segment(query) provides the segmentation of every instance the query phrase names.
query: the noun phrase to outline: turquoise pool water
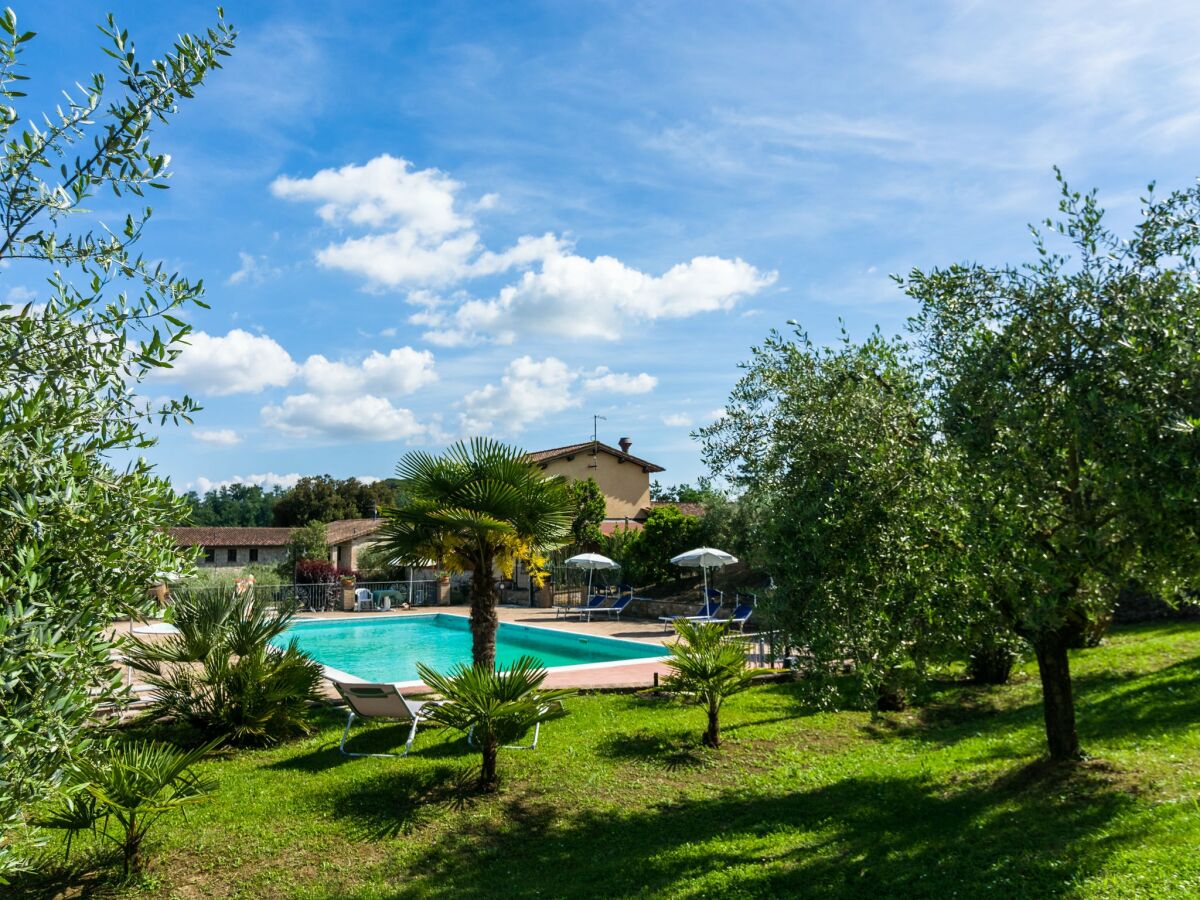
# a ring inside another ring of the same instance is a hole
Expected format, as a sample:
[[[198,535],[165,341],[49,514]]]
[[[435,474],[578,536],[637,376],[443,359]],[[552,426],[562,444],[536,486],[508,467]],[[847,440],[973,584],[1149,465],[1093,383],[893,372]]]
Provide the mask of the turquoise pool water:
[[[441,672],[471,660],[471,638],[468,621],[464,616],[436,614],[411,616],[298,622],[274,640],[281,648],[294,639],[299,647],[324,665],[371,682],[419,681],[416,665],[420,661]],[[581,664],[651,659],[664,655],[664,649],[656,645],[505,623],[500,624],[497,636],[497,664],[501,669],[522,655],[532,656],[548,668]]]

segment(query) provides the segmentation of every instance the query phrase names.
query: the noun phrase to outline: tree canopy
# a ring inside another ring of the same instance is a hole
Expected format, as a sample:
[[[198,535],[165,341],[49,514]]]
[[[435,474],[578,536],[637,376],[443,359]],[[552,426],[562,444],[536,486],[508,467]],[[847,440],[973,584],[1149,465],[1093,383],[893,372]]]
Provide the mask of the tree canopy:
[[[1108,230],[1095,195],[1072,192],[1061,178],[1060,218],[1045,225],[1071,252],[1056,252],[1036,229],[1033,261],[1020,266],[959,265],[912,273],[900,282],[921,307],[910,325],[914,343],[879,338],[826,350],[773,333],[752,358],[727,407],[730,415],[701,432],[709,464],[745,489],[763,559],[780,589],[767,608],[782,627],[822,665],[849,658],[861,685],[887,685],[891,674],[945,654],[1005,653],[1012,633],[1025,640],[1038,659],[1049,753],[1058,760],[1080,755],[1067,650],[1108,622],[1118,591],[1134,582],[1179,600],[1200,581],[1200,373],[1200,187],[1145,199],[1140,220],[1127,240]]]
[[[281,489],[266,491],[259,485],[232,484],[208,491],[202,496],[193,491],[186,494],[185,498],[191,509],[185,523],[194,526],[270,526],[274,520],[274,505],[282,495]]]
[[[875,335],[858,345],[845,338],[836,348],[816,348],[802,331],[791,337],[773,331],[751,360],[726,406],[727,415],[702,432],[706,459],[714,470],[727,475],[745,491],[741,502],[760,511],[757,527],[758,558],[767,561],[778,590],[762,601],[764,612],[812,657],[814,673],[806,682],[831,703],[839,698],[834,679],[822,678],[851,660],[858,695],[873,701],[897,702],[907,677],[931,659],[946,656],[965,632],[964,604],[955,591],[955,525],[951,466],[936,452],[929,402],[904,342]]]
[[[30,271],[46,277],[44,292],[21,310],[0,304],[0,521],[0,781],[0,831],[21,823],[21,811],[54,791],[64,769],[96,744],[95,709],[118,690],[105,631],[114,616],[145,604],[147,584],[188,567],[164,530],[184,514],[181,501],[140,454],[155,443],[146,426],[186,420],[198,407],[187,397],[150,407],[138,392],[147,374],[171,366],[190,328],[181,315],[203,305],[203,285],[170,272],[135,250],[151,215],[149,207],[131,208],[109,228],[90,220],[84,206],[103,190],[108,216],[120,215],[121,203],[167,185],[169,157],[151,150],[151,131],[172,118],[181,100],[190,98],[233,47],[236,34],[221,18],[200,36],[182,35],[165,55],[148,62],[136,54],[132,38],[109,17],[101,29],[118,75],[115,87],[99,73],[77,85],[51,116],[31,115],[24,108],[20,55],[33,34],[21,32],[11,9],[0,14],[0,158],[0,272]],[[16,864],[9,841],[0,832],[0,873]]]
[[[1150,190],[1132,235],[1125,240],[1108,229],[1095,194],[1072,192],[1060,175],[1060,218],[1044,222],[1054,236],[1069,243],[1072,254],[1053,251],[1040,231],[1034,230],[1035,260],[1018,267],[955,266],[911,273],[902,284],[922,306],[913,324],[928,369],[942,435],[962,456],[967,487],[960,495],[970,516],[972,545],[986,565],[987,599],[1036,650],[1044,691],[1046,724],[1051,755],[1060,759],[1079,755],[1067,651],[1095,621],[1109,615],[1118,591],[1133,580],[1171,597],[1196,584],[1200,573],[1200,279],[1196,256],[1200,241],[1200,185],[1159,198]]]
[[[326,523],[342,519],[377,517],[385,506],[394,506],[399,500],[399,482],[395,479],[386,479],[367,483],[356,478],[336,479],[328,475],[302,477],[292,488],[282,492],[273,502],[274,525],[289,527],[302,526],[314,521]]]
[[[604,495],[594,478],[573,481],[568,486],[574,507],[574,515],[571,526],[572,543],[578,548],[595,549],[602,543],[603,537],[600,526],[604,520],[607,510],[607,503]]]

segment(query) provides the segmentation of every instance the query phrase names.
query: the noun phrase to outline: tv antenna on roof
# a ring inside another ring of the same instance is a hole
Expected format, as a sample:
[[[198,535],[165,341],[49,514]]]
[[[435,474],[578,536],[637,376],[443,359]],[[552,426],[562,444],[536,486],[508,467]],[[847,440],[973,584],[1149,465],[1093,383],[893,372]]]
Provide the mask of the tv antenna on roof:
[[[592,461],[589,463],[588,468],[598,468],[597,458],[598,452],[598,421],[601,420],[607,421],[606,417],[601,415],[593,414],[593,445],[591,453]]]

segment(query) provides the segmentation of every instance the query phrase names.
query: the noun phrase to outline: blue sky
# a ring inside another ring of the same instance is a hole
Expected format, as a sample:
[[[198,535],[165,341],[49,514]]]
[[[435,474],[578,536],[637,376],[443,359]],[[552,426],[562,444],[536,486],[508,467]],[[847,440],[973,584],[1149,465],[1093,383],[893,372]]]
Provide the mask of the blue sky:
[[[833,340],[843,319],[853,336],[900,330],[912,307],[887,274],[958,261],[1017,262],[1029,256],[1028,225],[1055,209],[1054,163],[1079,187],[1097,187],[1115,220],[1129,223],[1148,180],[1173,189],[1196,177],[1200,120],[1200,10],[1190,3],[942,3],[770,4],[744,3],[230,3],[224,9],[242,35],[234,56],[156,141],[173,159],[172,191],[154,194],[156,217],[144,249],[191,277],[205,277],[211,310],[191,316],[197,334],[174,377],[150,388],[165,395],[187,390],[205,406],[194,427],[165,431],[152,456],[180,490],[240,479],[283,484],[301,474],[386,477],[403,451],[486,431],[534,450],[587,439],[596,412],[602,439],[633,438],[633,451],[666,467],[664,482],[692,481],[704,468],[689,432],[717,416],[751,346],[794,317],[820,342]],[[62,3],[16,8],[23,27],[40,32],[26,56],[37,101],[103,67],[95,27],[107,5]],[[211,22],[209,3],[114,5],[144,56],[160,54],[174,35]],[[6,271],[8,296],[37,295],[38,283]]]

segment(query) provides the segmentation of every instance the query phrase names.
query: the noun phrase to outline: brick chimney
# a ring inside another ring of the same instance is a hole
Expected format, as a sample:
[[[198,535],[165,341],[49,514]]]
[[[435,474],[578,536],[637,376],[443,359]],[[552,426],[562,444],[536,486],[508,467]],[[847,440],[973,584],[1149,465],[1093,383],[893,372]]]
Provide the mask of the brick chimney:
[[[628,454],[632,443],[631,439],[628,437],[621,437],[619,440],[619,447],[624,453]]]

